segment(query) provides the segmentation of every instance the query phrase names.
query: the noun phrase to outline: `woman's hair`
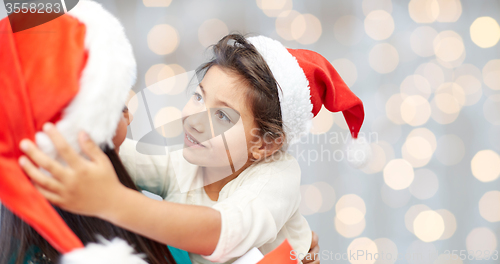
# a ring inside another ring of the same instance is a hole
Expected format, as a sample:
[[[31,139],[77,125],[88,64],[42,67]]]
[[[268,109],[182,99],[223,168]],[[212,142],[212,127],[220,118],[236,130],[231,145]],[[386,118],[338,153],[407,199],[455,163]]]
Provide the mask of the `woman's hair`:
[[[97,236],[100,235],[109,240],[116,237],[121,238],[134,247],[137,253],[144,254],[147,262],[158,264],[162,263],[173,264],[175,262],[167,246],[116,226],[106,221],[97,218],[78,215],[56,208],[61,216],[72,230],[80,239],[85,244],[92,242],[98,242]],[[35,258],[39,259],[39,263],[57,263],[60,255],[56,250],[31,227],[8,210],[2,205],[1,215],[0,244],[0,264],[12,263],[8,261],[13,259],[15,264],[22,264],[26,254],[30,251],[30,247],[36,246],[40,251]],[[116,152],[112,149],[106,149],[104,152],[109,158],[122,184],[131,189],[137,190],[137,188],[121,162]]]
[[[253,114],[260,136],[264,139],[266,143],[277,142],[280,144],[285,141],[285,136],[279,98],[279,87],[268,65],[264,59],[254,46],[242,35],[238,34],[229,34],[221,39],[218,43],[212,46],[213,56],[210,61],[201,65],[196,72],[200,81],[212,66],[218,66],[227,71],[236,74],[244,84],[248,87],[246,95],[249,100],[248,104]]]

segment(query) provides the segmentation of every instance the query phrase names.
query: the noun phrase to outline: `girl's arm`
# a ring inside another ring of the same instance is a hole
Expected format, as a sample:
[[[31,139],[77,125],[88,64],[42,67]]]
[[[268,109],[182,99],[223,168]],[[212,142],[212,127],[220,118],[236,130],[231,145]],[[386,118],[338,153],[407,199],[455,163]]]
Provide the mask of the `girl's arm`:
[[[134,182],[140,189],[145,190],[165,198],[168,192],[170,181],[170,177],[173,172],[173,168],[169,164],[169,152],[165,155],[148,155],[140,153],[136,150],[137,141],[126,138],[120,147],[119,155],[122,162]]]
[[[124,188],[114,200],[115,204],[110,206],[107,210],[103,210],[97,217],[107,220],[114,224],[165,244],[194,253],[204,255],[210,255],[215,249],[219,239],[221,228],[221,216],[219,212],[209,207],[179,204],[165,201],[159,201],[151,199],[131,189]]]
[[[82,150],[91,160],[84,159],[70,147],[55,128],[49,128],[46,132],[53,142],[59,154],[69,166],[64,166],[49,157],[42,152],[29,140],[21,141],[21,150],[35,163],[50,173],[53,177],[45,175],[24,156],[19,159],[21,166],[33,181],[37,189],[53,204],[68,211],[79,214],[99,217],[121,227],[166,244],[191,252],[203,255],[210,255],[216,248],[221,231],[221,216],[219,212],[209,207],[177,204],[169,202],[150,199],[138,192],[127,188],[120,184],[112,165],[106,155],[83,132],[78,136]]]

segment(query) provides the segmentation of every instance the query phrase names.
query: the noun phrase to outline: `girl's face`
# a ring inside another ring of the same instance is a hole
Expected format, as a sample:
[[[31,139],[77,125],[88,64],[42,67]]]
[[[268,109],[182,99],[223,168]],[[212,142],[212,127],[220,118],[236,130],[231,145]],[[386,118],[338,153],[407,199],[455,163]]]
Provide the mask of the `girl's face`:
[[[185,135],[183,155],[186,160],[193,164],[205,167],[231,168],[233,172],[244,166],[248,161],[251,154],[249,150],[256,138],[256,133],[251,133],[252,129],[256,128],[252,112],[248,105],[246,96],[247,88],[238,77],[217,66],[212,66],[208,71],[188,102],[182,112],[182,118]]]
[[[118,124],[115,134],[114,138],[112,140],[115,147],[115,150],[118,154],[120,145],[123,143],[126,137],[127,133],[127,126],[132,122],[133,118],[133,116],[131,112],[130,114],[127,107],[125,107],[123,111],[123,114]]]

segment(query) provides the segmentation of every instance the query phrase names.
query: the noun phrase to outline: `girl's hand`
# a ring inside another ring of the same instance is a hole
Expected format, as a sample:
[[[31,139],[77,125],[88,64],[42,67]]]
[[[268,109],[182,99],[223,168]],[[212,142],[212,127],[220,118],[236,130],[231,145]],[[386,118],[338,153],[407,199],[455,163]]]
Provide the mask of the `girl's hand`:
[[[51,158],[37,148],[35,144],[29,140],[25,139],[21,141],[20,148],[35,164],[31,162],[26,156],[21,156],[19,162],[22,168],[32,180],[36,188],[53,204],[65,210],[78,214],[98,217],[109,209],[113,207],[120,191],[126,189],[119,181],[112,165],[107,156],[88,137],[83,131],[79,135],[79,143],[82,150],[91,160],[88,160],[78,154],[66,141],[51,123],[46,123],[43,128],[44,132],[49,136],[59,154],[68,165],[65,166]],[[52,177],[45,174],[34,165],[39,166],[49,172]]]
[[[320,250],[318,242],[319,240],[318,236],[313,230],[312,233],[312,240],[310,249],[308,253],[311,256],[307,258],[304,258],[302,261],[303,264],[320,264],[320,260],[319,258],[315,259],[316,255],[314,254],[318,254]]]

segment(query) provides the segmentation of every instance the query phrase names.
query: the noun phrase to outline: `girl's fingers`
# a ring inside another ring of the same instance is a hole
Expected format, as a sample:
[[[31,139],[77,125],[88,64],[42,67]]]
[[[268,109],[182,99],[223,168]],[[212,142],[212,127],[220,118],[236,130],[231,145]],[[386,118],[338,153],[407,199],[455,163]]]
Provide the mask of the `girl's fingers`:
[[[86,132],[81,131],[78,136],[79,140],[79,143],[82,150],[91,160],[95,162],[99,162],[103,160],[103,159],[107,159],[107,157],[100,148],[100,147],[93,142],[89,137]]]
[[[35,187],[50,203],[59,207],[60,207],[62,203],[62,199],[58,195],[46,190],[42,187],[38,185],[35,185]]]
[[[310,249],[309,253],[314,256],[315,253],[319,253],[319,247],[317,244],[315,247]]]
[[[318,254],[320,250],[318,242],[319,242],[319,239],[317,234],[313,231],[312,232],[312,236],[311,247],[308,253],[310,254],[310,259],[313,259],[308,261],[303,261],[304,263],[311,264],[319,264],[321,260],[317,259],[316,258],[316,254]]]
[[[319,252],[319,247],[318,245],[319,239],[317,234],[313,231],[312,232],[312,237],[311,246],[310,250],[317,249]]]
[[[308,253],[310,255],[306,262],[305,263],[311,264],[315,264],[319,263],[319,259],[316,258],[316,257],[320,250],[318,245],[316,245],[313,249],[312,247]],[[309,260],[310,259],[312,260]]]
[[[63,166],[58,162],[48,156],[36,147],[34,143],[29,140],[25,139],[20,142],[20,149],[37,165],[46,170],[53,175],[56,179],[61,180],[65,176],[65,171]],[[28,159],[28,163],[31,164],[31,163]],[[32,166],[37,170],[39,169]]]
[[[20,164],[22,168],[26,173],[32,180],[34,182],[41,187],[53,193],[60,193],[62,189],[62,186],[60,182],[54,178],[43,174],[40,170],[32,164],[27,157],[21,156],[19,160],[19,164]]]
[[[75,167],[82,164],[81,163],[83,159],[80,156],[67,142],[60,132],[56,129],[54,125],[50,123],[46,123],[43,127],[43,131],[47,134],[53,143],[56,149],[59,154],[67,163],[71,167]]]

